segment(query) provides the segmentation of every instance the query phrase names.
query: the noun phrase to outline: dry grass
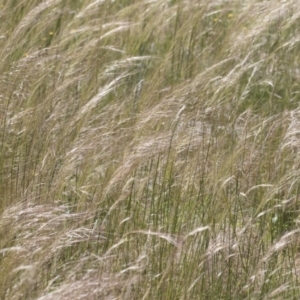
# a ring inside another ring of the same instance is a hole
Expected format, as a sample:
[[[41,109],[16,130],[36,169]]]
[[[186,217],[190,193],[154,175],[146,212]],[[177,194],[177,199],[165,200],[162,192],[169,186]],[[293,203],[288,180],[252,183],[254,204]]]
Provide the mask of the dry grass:
[[[300,75],[300,6],[296,0],[276,1],[200,1],[130,0],[122,1],[0,0],[0,105],[0,270],[0,299],[300,299],[299,215],[300,137],[299,79]]]

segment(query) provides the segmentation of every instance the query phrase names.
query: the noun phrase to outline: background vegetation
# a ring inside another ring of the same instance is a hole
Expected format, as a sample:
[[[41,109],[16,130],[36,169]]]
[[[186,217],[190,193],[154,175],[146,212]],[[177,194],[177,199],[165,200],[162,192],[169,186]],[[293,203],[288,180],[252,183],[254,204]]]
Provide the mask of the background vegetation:
[[[220,0],[202,1],[194,0],[0,0],[0,299],[238,299],[300,299],[299,207],[300,177],[300,96],[300,1]]]

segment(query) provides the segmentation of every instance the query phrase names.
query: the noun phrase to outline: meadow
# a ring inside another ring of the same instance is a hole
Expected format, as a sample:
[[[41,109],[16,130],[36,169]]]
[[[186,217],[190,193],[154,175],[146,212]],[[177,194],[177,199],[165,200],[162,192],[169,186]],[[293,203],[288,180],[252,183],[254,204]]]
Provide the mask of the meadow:
[[[300,106],[300,3],[296,0],[210,0],[0,0],[0,300],[97,299],[154,300],[243,299],[300,299]]]

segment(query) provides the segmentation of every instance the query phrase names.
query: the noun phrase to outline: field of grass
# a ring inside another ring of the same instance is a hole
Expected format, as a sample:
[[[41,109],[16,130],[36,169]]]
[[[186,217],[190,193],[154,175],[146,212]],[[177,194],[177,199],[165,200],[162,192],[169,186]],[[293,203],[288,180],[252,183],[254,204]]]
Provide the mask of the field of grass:
[[[40,299],[171,300],[210,299],[300,299],[300,77],[300,2],[296,0],[210,0],[0,0],[0,300]]]

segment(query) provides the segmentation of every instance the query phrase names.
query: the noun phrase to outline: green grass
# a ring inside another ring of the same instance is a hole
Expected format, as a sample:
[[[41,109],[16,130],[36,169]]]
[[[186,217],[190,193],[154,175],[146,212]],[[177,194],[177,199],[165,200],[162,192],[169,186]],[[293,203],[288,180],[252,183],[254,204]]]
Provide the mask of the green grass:
[[[300,137],[299,79],[300,75],[300,7],[295,0],[279,1],[196,1],[146,1],[142,0],[120,1],[0,0],[0,200],[0,299],[179,299],[300,299],[299,209],[300,179],[299,157]]]

